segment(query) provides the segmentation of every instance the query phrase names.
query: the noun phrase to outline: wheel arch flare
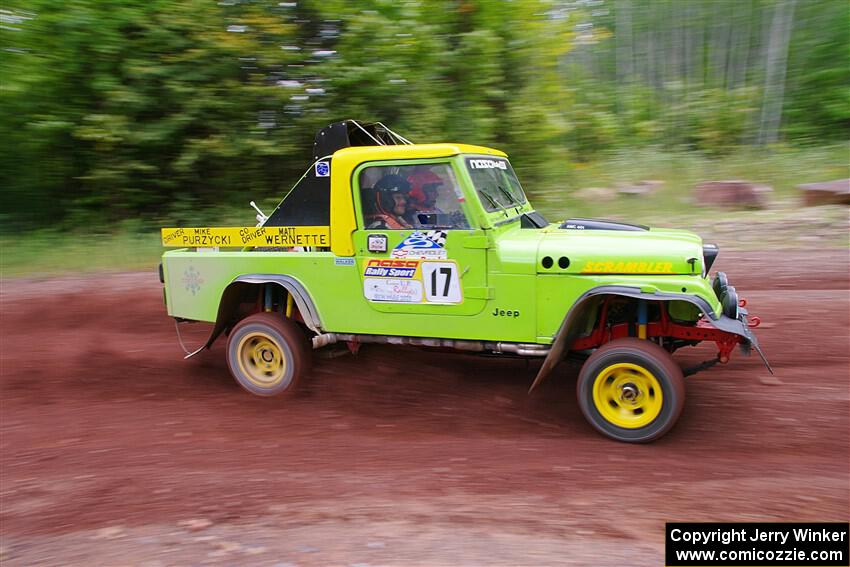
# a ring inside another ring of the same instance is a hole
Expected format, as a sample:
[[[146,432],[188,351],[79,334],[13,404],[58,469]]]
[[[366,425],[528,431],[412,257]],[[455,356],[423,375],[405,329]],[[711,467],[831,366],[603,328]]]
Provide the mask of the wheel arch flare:
[[[291,299],[308,329],[318,334],[323,332],[320,315],[311,297],[302,283],[297,279],[291,276],[274,274],[246,274],[237,277],[225,288],[222,294],[214,327],[204,346],[193,354],[209,348],[221,334],[227,329],[236,313],[240,301],[247,285],[257,290],[251,293],[264,293],[273,286],[283,288]]]

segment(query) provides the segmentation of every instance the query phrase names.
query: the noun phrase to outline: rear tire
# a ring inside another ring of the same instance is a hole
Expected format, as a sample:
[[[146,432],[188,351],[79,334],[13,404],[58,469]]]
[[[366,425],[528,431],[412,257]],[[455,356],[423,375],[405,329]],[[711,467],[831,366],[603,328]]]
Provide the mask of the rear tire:
[[[580,407],[585,417],[596,430],[613,439],[624,442],[639,443],[654,441],[668,432],[675,424],[682,410],[685,397],[685,389],[682,371],[667,351],[651,341],[633,338],[625,338],[612,341],[599,348],[590,356],[581,369],[577,384],[577,394]]]
[[[227,346],[227,362],[231,373],[239,385],[252,394],[263,396],[289,395],[296,390],[302,377],[309,370],[310,354],[302,333],[295,323],[277,313],[258,313],[245,318],[234,327],[229,336]]]

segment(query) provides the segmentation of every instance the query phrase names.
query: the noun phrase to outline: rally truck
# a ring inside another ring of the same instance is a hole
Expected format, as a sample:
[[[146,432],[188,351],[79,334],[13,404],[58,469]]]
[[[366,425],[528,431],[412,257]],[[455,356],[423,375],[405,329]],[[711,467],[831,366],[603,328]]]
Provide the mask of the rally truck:
[[[723,272],[708,275],[719,249],[691,232],[577,217],[551,224],[529,202],[504,152],[486,147],[452,143],[415,144],[382,125],[347,120],[330,124],[316,135],[311,166],[268,216],[257,208],[257,226],[161,229],[163,245],[178,248],[164,252],[160,272],[168,314],[178,322],[213,322],[211,334],[195,354],[225,336],[227,365],[235,380],[247,391],[260,396],[289,395],[309,373],[314,350],[356,350],[366,342],[450,349],[493,356],[537,358],[543,360],[530,387],[533,391],[566,357],[582,363],[577,382],[578,405],[589,423],[602,434],[623,442],[651,442],[671,430],[681,412],[685,395],[684,376],[729,359],[736,347],[748,354],[753,348],[765,361],[751,328],[758,324]],[[706,341],[717,345],[717,357],[684,371],[672,356],[675,351]]]

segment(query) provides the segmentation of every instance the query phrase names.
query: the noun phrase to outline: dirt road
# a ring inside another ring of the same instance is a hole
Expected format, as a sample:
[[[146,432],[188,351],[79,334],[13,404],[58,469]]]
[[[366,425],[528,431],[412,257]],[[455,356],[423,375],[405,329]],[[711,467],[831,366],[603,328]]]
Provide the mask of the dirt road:
[[[688,379],[688,397],[681,421],[663,440],[647,446],[620,445],[595,434],[580,415],[574,395],[576,369],[565,365],[537,393],[525,394],[536,367],[520,362],[388,347],[364,348],[359,356],[318,361],[303,394],[293,400],[259,399],[242,392],[228,375],[221,345],[184,363],[155,273],[4,282],[0,299],[2,341],[0,561],[5,565],[362,565],[662,565],[664,521],[847,520],[850,507],[850,365],[848,251],[798,253],[775,250],[756,253],[721,253],[719,264],[764,322],[758,333],[778,376],[771,378],[757,358],[741,358]],[[676,356],[685,366],[714,355],[708,347]],[[186,340],[198,344],[205,329],[196,328]]]

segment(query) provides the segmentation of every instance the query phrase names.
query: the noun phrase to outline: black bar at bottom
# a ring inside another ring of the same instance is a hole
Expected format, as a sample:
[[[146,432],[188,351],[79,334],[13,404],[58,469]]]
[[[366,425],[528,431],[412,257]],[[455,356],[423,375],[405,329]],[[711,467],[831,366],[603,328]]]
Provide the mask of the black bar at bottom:
[[[665,538],[665,564],[669,567],[733,566],[746,567],[755,566],[762,567],[782,566],[793,567],[850,567],[850,526],[846,523],[818,523],[667,523]]]

